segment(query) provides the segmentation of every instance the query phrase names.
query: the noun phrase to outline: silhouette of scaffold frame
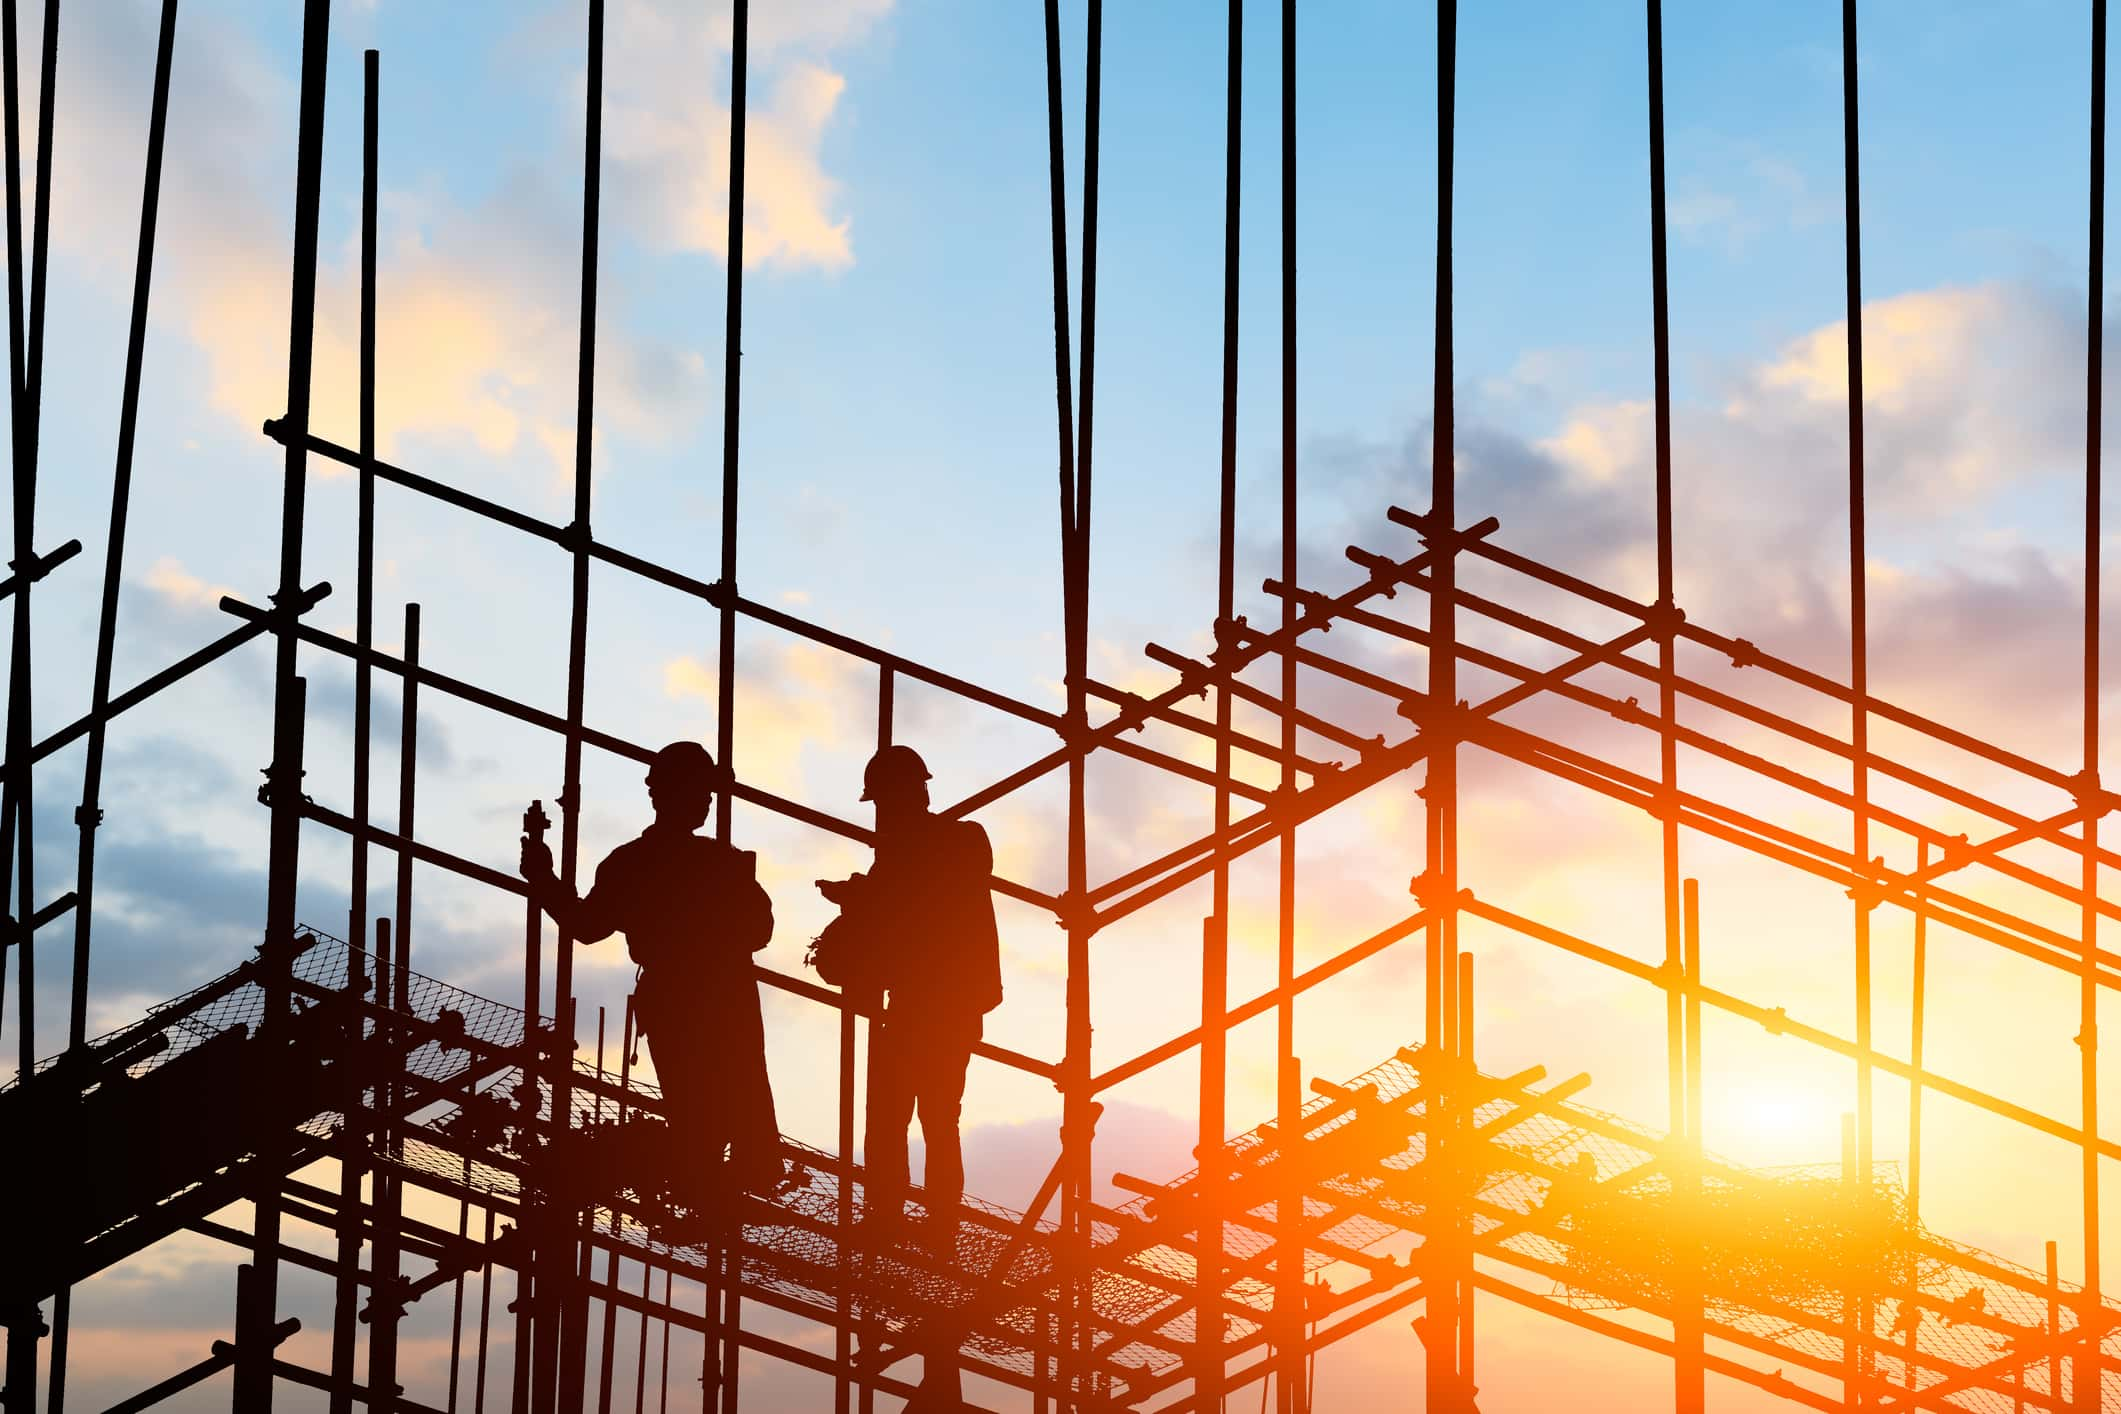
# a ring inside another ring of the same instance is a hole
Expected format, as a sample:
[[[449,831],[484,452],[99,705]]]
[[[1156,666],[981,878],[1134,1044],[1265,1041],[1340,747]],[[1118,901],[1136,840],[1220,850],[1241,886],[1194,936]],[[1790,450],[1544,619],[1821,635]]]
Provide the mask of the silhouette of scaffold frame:
[[[2121,983],[2121,956],[2098,947],[2097,920],[2121,910],[2100,895],[2098,823],[2118,799],[2099,780],[2100,314],[2103,300],[2105,3],[2092,0],[2084,757],[2079,771],[2021,757],[1868,692],[1855,0],[1843,0],[1852,653],[1846,682],[1691,622],[1673,591],[1660,6],[1648,1],[1651,227],[1656,392],[1658,599],[1640,603],[1506,549],[1492,519],[1467,523],[1456,502],[1451,286],[1456,3],[1439,4],[1434,452],[1427,511],[1391,510],[1422,547],[1410,556],[1350,548],[1362,579],[1334,596],[1297,583],[1295,4],[1281,3],[1281,573],[1264,587],[1280,606],[1275,628],[1235,617],[1235,425],[1242,0],[1231,0],[1217,649],[1206,662],[1151,648],[1177,674],[1167,690],[1144,697],[1090,679],[1087,665],[1101,4],[1089,0],[1079,318],[1070,318],[1058,0],[1044,6],[1067,707],[1055,714],[746,598],[737,589],[748,3],[733,0],[723,484],[719,572],[710,582],[596,540],[589,529],[602,107],[603,0],[590,0],[574,520],[551,525],[374,455],[378,55],[367,54],[364,125],[359,446],[328,442],[309,423],[329,0],[305,0],[286,414],[265,431],[286,450],[279,579],[269,609],[223,600],[239,624],[227,634],[124,692],[111,691],[121,575],[177,1],[163,0],[91,709],[40,741],[29,708],[32,586],[80,551],[33,549],[58,3],[46,4],[35,208],[24,258],[15,9],[3,9],[13,408],[14,613],[0,866],[18,903],[2,943],[16,954],[19,1078],[0,1098],[60,1123],[87,1096],[218,1061],[217,1043],[313,1044],[360,1081],[169,1202],[124,1216],[47,1293],[8,1290],[6,1409],[35,1408],[40,1350],[49,1349],[51,1405],[63,1402],[69,1284],[171,1230],[209,1232],[247,1250],[232,1341],[120,1408],[136,1409],[232,1369],[239,1410],[269,1408],[277,1381],[329,1390],[334,1414],[358,1404],[420,1409],[394,1390],[398,1323],[405,1303],[452,1280],[457,1293],[449,1409],[456,1409],[465,1272],[483,1271],[477,1332],[483,1374],[493,1271],[533,1272],[518,1314],[511,1405],[529,1411],[586,1407],[590,1352],[600,1348],[598,1414],[612,1397],[610,1329],[619,1311],[705,1331],[708,1401],[734,1411],[744,1348],[830,1373],[837,1409],[912,1392],[889,1371],[917,1342],[919,1321],[959,1310],[964,1292],[880,1331],[840,1246],[853,1206],[857,1013],[836,991],[763,969],[761,980],[840,1015],[838,1153],[790,1150],[832,1202],[778,1223],[833,1244],[831,1300],[779,1300],[756,1265],[793,1258],[773,1241],[726,1241],[695,1256],[636,1244],[622,1255],[643,1266],[639,1295],[619,1289],[624,1205],[609,1194],[567,1209],[407,1160],[447,1136],[412,1117],[471,1074],[511,1073],[531,1097],[517,1113],[534,1147],[572,1140],[585,1113],[653,1111],[640,1085],[576,1062],[570,939],[549,963],[534,910],[512,1034],[498,1005],[410,970],[411,862],[519,895],[506,871],[422,843],[414,826],[417,695],[438,691],[562,738],[562,878],[577,873],[582,750],[650,754],[584,721],[588,572],[612,567],[712,605],[720,618],[716,757],[735,772],[715,814],[727,830],[734,801],[849,839],[868,832],[745,781],[733,733],[734,643],[738,620],[779,630],[871,665],[887,742],[901,679],[1052,731],[1058,746],[950,809],[967,814],[1057,770],[1068,791],[1067,888],[1056,896],[1003,878],[995,889],[1051,912],[1067,933],[1066,1041],[1057,1061],[982,1043],[979,1055],[1053,1082],[1064,1096],[1056,1163],[1021,1214],[974,1205],[972,1225],[1011,1236],[992,1258],[1004,1286],[1034,1246],[1048,1265],[1016,1380],[1037,1408],[1219,1408],[1223,1395],[1259,1379],[1279,1410],[1311,1407],[1309,1359],[1359,1327],[1418,1306],[1425,1408],[1475,1408],[1476,1291],[1518,1303],[1671,1359],[1675,1409],[1697,1411],[1709,1372],[1824,1408],[2120,1408],[2105,1371],[2121,1357],[2099,1267],[2096,997]],[[1701,1016],[1707,1009],[1746,1019],[1854,1063],[1857,1101],[1837,1182],[1878,1192],[1872,1078],[1881,1071],[1909,1084],[1908,1251],[1931,1266],[1892,1296],[1905,1327],[1878,1334],[1882,1292],[1848,1292],[1838,1318],[1716,1286],[1707,1254],[1684,1247],[1654,1301],[1641,1290],[1590,1293],[1669,1324],[1668,1338],[1504,1275],[1532,1274],[1575,1292],[1585,1231],[1569,1210],[1608,1193],[1692,1200],[1753,1182],[1701,1152]],[[243,644],[269,637],[276,649],[265,945],[229,975],[107,1039],[85,1036],[95,832],[107,724]],[[374,487],[389,483],[555,546],[573,577],[566,713],[558,716],[424,666],[413,605],[400,656],[373,645]],[[1516,913],[1464,886],[1457,865],[1457,756],[1476,746],[1625,804],[1661,822],[1665,958],[1658,966]],[[1634,977],[1666,1000],[1670,1123],[1656,1135],[1575,1105],[1583,1080],[1485,1076],[1474,1067],[1470,959],[1457,936],[1463,916]],[[1856,1035],[1844,1037],[1706,984],[1684,835],[1721,841],[1847,889],[1852,897]],[[1923,929],[1932,922],[2062,970],[2080,984],[2081,1112],[2076,1121],[2041,1114],[1922,1064]],[[2084,1271],[2077,1284],[1946,1243],[1920,1229],[1921,1097],[1935,1091],[2076,1147],[2082,1162]],[[1296,830],[1361,791],[1423,765],[1424,862],[1401,922],[1296,971]],[[1089,970],[1099,929],[1206,878],[1214,898],[1203,930],[1201,1022],[1133,1058],[1092,1063]],[[1425,946],[1423,1039],[1349,1087],[1314,1081],[1309,1102],[1292,1052],[1299,995],[1418,936]],[[1196,1049],[1201,1079],[1200,1169],[1118,1210],[1099,1204],[1090,1179],[1097,1096]],[[1214,827],[1183,847],[1093,885],[1085,841],[1086,762],[1118,754],[1214,790]],[[360,479],[356,634],[332,635],[305,620],[331,590],[301,578],[306,475],[313,458],[352,467]],[[304,685],[297,650],[353,660],[356,700],[352,798],[343,812],[302,793]],[[1273,843],[1279,852],[1278,973],[1274,987],[1233,1004],[1226,956],[1232,862]],[[35,762],[85,739],[75,889],[40,905],[31,868]],[[1680,748],[1796,792],[1851,823],[1847,848],[1681,788]],[[1916,919],[1914,1028],[1904,1057],[1876,1046],[1872,1025],[1870,914],[1891,905]],[[348,942],[338,944],[296,922],[296,863],[304,823],[354,840]],[[1531,697],[1563,699],[1655,736],[1659,771],[1638,772],[1501,717]],[[332,1369],[278,1360],[277,1277],[283,1263],[327,1271],[337,1284]],[[1232,1139],[1225,1116],[1227,1035],[1251,1018],[1276,1015],[1278,1087],[1272,1123]],[[2065,802],[2043,818],[1998,803],[1869,744],[1874,717]],[[1115,1376],[1098,1284],[1115,1265],[1173,1254],[1147,1283],[1160,1303],[1125,1336],[1162,1352],[1148,1377]],[[76,928],[67,1052],[41,1066],[34,1053],[36,935],[69,916]],[[370,684],[378,671],[401,679],[399,819],[386,828],[369,812]],[[1847,734],[1724,691],[1681,670],[1678,654],[1705,652],[1839,707]],[[1330,674],[1391,704],[1410,725],[1396,741],[1304,711],[1298,673]],[[1681,721],[1681,700],[1847,763],[1847,786],[1815,778]],[[1469,557],[1614,621],[1603,638],[1459,586]],[[1420,646],[1428,667],[1420,688],[1307,645],[1307,635],[1337,624]],[[1987,839],[1960,838],[1871,799],[1873,774],[1994,822]],[[2073,932],[1948,887],[1977,867],[2077,910]],[[830,1358],[745,1325],[755,1300],[827,1322]],[[396,934],[367,918],[369,846],[397,859]],[[1460,630],[1471,618],[1560,652],[1536,664],[1480,647]],[[454,1235],[407,1217],[409,1183],[460,1203]],[[2082,868],[2070,881],[2009,856],[2032,841],[2071,850]],[[1212,769],[1148,742],[1151,726],[1212,741]],[[1919,1345],[1923,1330],[1989,1329],[2002,1350]],[[1870,850],[1874,822],[1915,845],[1911,866],[1892,870]],[[337,1234],[331,1257],[284,1242],[283,1215]],[[294,1183],[292,1169],[326,1152],[340,1161],[337,1191]],[[1514,683],[1481,702],[1461,701],[1460,664]],[[1599,671],[1654,685],[1655,707],[1589,685]],[[1545,1159],[1504,1142],[1525,1126],[1564,1125]],[[1244,701],[1279,720],[1279,741],[1242,733],[1232,715]],[[1427,606],[1426,623],[1373,602],[1406,589]],[[1322,1264],[1368,1274],[1339,1292],[1312,1282]],[[233,1197],[252,1205],[248,1231],[209,1216]],[[415,1057],[463,1053],[461,1071],[423,1073]],[[1392,1232],[1419,1238],[1410,1258],[1371,1249]],[[1278,786],[1253,786],[1235,759],[1266,761]],[[17,1204],[4,1219],[20,1233],[48,1218]],[[697,1284],[699,1312],[672,1299],[672,1280]],[[353,1369],[358,1326],[369,1327],[365,1378]],[[401,1274],[408,1253],[433,1264],[419,1279]],[[1301,749],[1340,749],[1353,764],[1329,763]],[[1242,675],[1271,663],[1277,689]]]

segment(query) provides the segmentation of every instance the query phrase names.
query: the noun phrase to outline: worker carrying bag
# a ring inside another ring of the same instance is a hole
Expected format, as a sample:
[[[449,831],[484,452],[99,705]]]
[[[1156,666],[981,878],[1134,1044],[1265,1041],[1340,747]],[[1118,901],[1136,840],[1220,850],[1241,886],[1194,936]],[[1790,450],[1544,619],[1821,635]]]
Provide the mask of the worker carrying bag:
[[[882,973],[882,950],[877,933],[859,892],[844,897],[841,910],[810,943],[804,958],[824,982],[858,998],[876,998],[883,992],[885,983]]]

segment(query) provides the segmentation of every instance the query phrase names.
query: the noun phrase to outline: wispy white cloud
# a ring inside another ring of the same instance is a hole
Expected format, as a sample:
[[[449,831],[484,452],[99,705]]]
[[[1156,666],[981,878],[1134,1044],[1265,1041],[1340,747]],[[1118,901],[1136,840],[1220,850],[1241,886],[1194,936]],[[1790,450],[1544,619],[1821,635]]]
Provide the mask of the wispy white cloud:
[[[727,7],[673,3],[669,0],[628,0],[614,8],[607,45],[605,139],[615,189],[648,238],[666,247],[727,257],[730,107],[717,75],[725,72],[732,43]],[[854,262],[850,217],[841,206],[841,183],[826,171],[823,146],[846,86],[846,77],[828,62],[834,52],[863,37],[890,9],[892,0],[808,0],[760,8],[748,40],[753,88],[748,98],[744,260],[747,268],[844,270]]]

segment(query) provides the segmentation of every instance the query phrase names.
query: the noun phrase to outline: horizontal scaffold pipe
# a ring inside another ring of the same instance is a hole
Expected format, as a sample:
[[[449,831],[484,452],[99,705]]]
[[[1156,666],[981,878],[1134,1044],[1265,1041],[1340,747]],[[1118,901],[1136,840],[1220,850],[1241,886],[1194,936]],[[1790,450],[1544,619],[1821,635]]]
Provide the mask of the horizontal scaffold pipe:
[[[266,618],[237,628],[123,692],[112,697],[102,712],[91,711],[36,743],[30,751],[31,763],[39,762],[85,736],[98,721],[106,723],[219,658],[274,629],[278,611],[260,611]],[[306,612],[331,594],[331,585],[321,582],[307,590],[293,611],[298,615]],[[17,770],[16,762],[0,762],[0,779],[11,779]]]
[[[2073,809],[2047,821],[2033,821],[1905,769],[1892,772],[1938,794],[2015,824],[2008,833],[1974,844],[1875,803],[1867,806],[1869,818],[1936,846],[1942,853],[1926,870],[1905,875],[1873,866],[1872,901],[1904,902],[1921,888],[1978,913],[1982,909],[1961,896],[1931,887],[1937,878],[1978,861],[2003,875],[2075,904],[2083,898],[2080,886],[2003,857],[2002,851],[2040,836],[2077,846],[2080,842],[2062,832],[2063,821],[2081,815]],[[1852,794],[1694,728],[1677,727],[1673,737],[1682,744],[1839,808],[1852,809]],[[1633,703],[1568,682],[1548,687],[1558,696],[1652,732],[1661,728],[1657,717]],[[1530,679],[1541,671],[1491,651],[1460,645],[1456,650],[1461,659],[1503,676]],[[1350,617],[1350,622],[1425,646],[1426,631],[1368,614]],[[1350,679],[1408,704],[1419,704],[1419,693],[1371,675]],[[1791,736],[1809,730],[1762,712],[1747,712],[1767,725],[1787,727]],[[1302,650],[1298,661],[1334,673],[1341,665]],[[1625,657],[1614,664],[1655,679],[1654,668]],[[2097,900],[2097,910],[2121,919],[2121,902]],[[2079,947],[2077,939],[2055,934],[2056,946]],[[1849,748],[1825,737],[1825,745],[1849,756]],[[2016,921],[2016,916],[1992,911],[1998,921]],[[1553,641],[1573,640],[1575,636],[1555,631]]]
[[[1672,792],[1671,805],[1680,826],[1739,846],[1759,856],[1793,866],[1853,893],[1874,886],[1875,879],[1855,871],[1853,856],[1830,845],[1683,792]],[[2076,937],[2043,927],[1998,908],[1940,890],[1882,895],[1880,900],[1995,944],[2020,955],[2074,973],[2079,970],[2084,944]],[[1463,733],[1464,740],[1654,814],[1660,813],[1658,783],[1513,726],[1487,721]],[[2100,985],[2121,989],[2121,956],[2094,949]]]
[[[1772,1034],[1783,1034],[1850,1059],[1858,1058],[1859,1048],[1851,1041],[1789,1017],[1784,1009],[1764,1007],[1698,983],[1690,983],[1677,974],[1546,925],[1476,897],[1461,902],[1462,911],[1528,937],[1632,975],[1655,986],[1677,990],[1721,1011],[1756,1022]],[[1864,1056],[1878,1069],[2076,1146],[2084,1144],[2084,1133],[2075,1126],[1872,1049]],[[2097,1148],[2103,1157],[2121,1158],[2121,1143],[2101,1138]]]
[[[2013,834],[1969,846],[1955,836],[1871,809],[1871,816],[1951,852],[1931,865],[1936,877],[1979,860],[2007,876],[2044,888],[2046,875],[1993,855],[2013,845],[2036,837],[2078,852],[2082,842],[2063,827],[2084,813],[2076,806],[2039,821],[1963,787],[1873,751],[1862,754],[1866,767],[2008,826]],[[1671,682],[1677,693],[1774,731],[1800,744],[1852,762],[1857,754],[1848,741],[1676,673]],[[1458,588],[1453,595],[1457,606],[1524,633],[1575,651],[1592,642],[1546,621]],[[1418,644],[1426,643],[1426,632],[1384,616],[1363,613],[1347,615],[1349,622]],[[1662,682],[1659,667],[1630,656],[1613,660],[1614,667],[1649,683]],[[2101,850],[2102,862],[2121,868],[2121,853]],[[1641,724],[1654,725],[1657,719],[1643,711],[1633,715]],[[1424,589],[1431,581],[1420,574],[1407,582]],[[1277,581],[1268,582],[1267,593],[1285,593]],[[1304,598],[1317,592],[1298,589],[1295,593]],[[2108,905],[2118,918],[2121,906]],[[1363,562],[1385,558],[1365,555]]]
[[[2062,771],[1980,739],[1869,694],[1862,705],[1870,713],[1954,747],[2063,790],[2075,791],[2081,783],[2076,773]],[[1734,665],[1760,667],[1791,682],[1844,703],[1856,705],[1851,687],[1764,651],[1746,640],[1729,637],[1679,619],[1673,625],[1673,633],[1732,659]],[[1612,610],[1648,622],[1660,622],[1667,612],[1654,605],[1644,604],[1485,541],[1466,543],[1467,552]],[[1427,518],[1394,506],[1387,514],[1397,524],[1423,529]]]
[[[731,596],[718,582],[703,581],[592,539],[585,530],[551,523],[404,468],[377,460],[364,460],[358,452],[312,434],[304,440],[309,452],[353,468],[371,471],[375,477],[567,549],[581,549],[589,557],[720,608],[726,602],[745,617],[893,671],[899,675],[1066,735],[1068,726],[1064,717],[738,595]],[[1119,738],[1113,730],[1100,743],[1116,753],[1207,785],[1215,782],[1213,771],[1180,758]],[[264,424],[265,435],[285,445],[289,430],[277,418]],[[966,813],[961,805],[947,813]]]
[[[1405,769],[1426,755],[1430,737],[1420,734],[1370,751],[1360,762],[1234,822],[1221,832],[1212,832],[1090,890],[1093,905],[1122,894],[1127,895],[1100,909],[1096,916],[1100,926],[1136,910],[1207,874],[1221,861],[1232,860],[1281,835],[1283,828],[1310,820],[1330,808]],[[1601,663],[1621,656],[1648,632],[1639,626],[1604,644],[1599,644],[1468,709],[1474,717],[1488,717]],[[1293,646],[1288,651],[1303,663],[1315,663],[1408,703],[1419,699],[1420,693]]]
[[[522,879],[431,845],[403,839],[399,834],[371,824],[365,827],[351,817],[305,799],[302,808],[302,817],[369,844],[407,853],[420,862],[518,896],[525,896],[527,887]],[[874,1015],[835,990],[756,964],[753,970],[758,981],[834,1008]],[[973,1053],[1048,1079],[1057,1078],[1057,1065],[980,1040]],[[777,798],[739,788],[738,797],[749,800],[758,797],[761,803],[774,802]],[[578,1077],[571,1083],[580,1087],[584,1082]]]

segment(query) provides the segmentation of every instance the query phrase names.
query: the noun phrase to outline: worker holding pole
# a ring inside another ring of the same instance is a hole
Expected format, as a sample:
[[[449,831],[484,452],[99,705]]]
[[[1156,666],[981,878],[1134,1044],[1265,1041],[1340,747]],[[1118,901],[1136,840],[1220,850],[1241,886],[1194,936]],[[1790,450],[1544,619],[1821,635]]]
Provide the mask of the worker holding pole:
[[[648,1043],[680,1154],[706,1153],[714,1191],[770,1192],[784,1176],[752,955],[767,944],[774,930],[771,900],[756,879],[756,856],[699,833],[710,815],[719,778],[713,757],[697,742],[681,740],[655,754],[645,781],[656,817],[639,837],[614,849],[599,866],[589,895],[578,899],[555,877],[550,849],[527,834],[522,839],[521,868],[532,899],[584,945],[622,932],[639,971],[634,995],[637,1026]]]

